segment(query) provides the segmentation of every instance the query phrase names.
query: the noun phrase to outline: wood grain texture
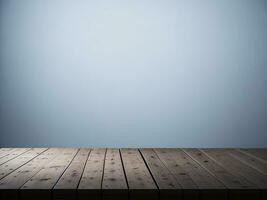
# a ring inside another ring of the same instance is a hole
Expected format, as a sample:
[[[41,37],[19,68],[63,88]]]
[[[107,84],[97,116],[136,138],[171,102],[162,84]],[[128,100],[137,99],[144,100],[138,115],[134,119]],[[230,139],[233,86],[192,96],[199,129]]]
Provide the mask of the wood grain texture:
[[[5,156],[1,158],[0,159],[0,165],[2,165],[10,160],[11,160],[24,153],[30,150],[30,148],[19,148],[15,149],[16,150],[10,152],[10,153]]]
[[[196,200],[199,199],[199,192],[198,187],[188,173],[182,167],[178,161],[179,160],[173,159],[173,158],[170,153],[173,150],[164,148],[166,149],[160,148],[162,149],[154,149],[160,159],[169,170],[174,176],[178,182],[181,186],[183,190],[183,194],[182,195],[184,199]]]
[[[92,200],[100,200],[101,198],[101,187],[103,176],[103,170],[105,162],[106,149],[100,148],[95,148],[94,150],[93,148],[89,156],[82,176],[80,183],[78,187],[78,194],[79,200],[84,200],[88,199],[88,195]]]
[[[201,191],[200,192],[200,198],[203,199],[207,200],[216,198],[217,200],[222,199],[222,200],[227,199],[227,194],[226,189],[222,182],[221,182],[215,177],[210,173],[202,167],[180,149],[174,149],[170,151],[170,153],[173,159],[177,160],[177,161],[180,165],[189,175],[193,180]]]
[[[75,157],[69,166],[65,171],[56,184],[53,189],[53,200],[73,200],[77,199],[77,195],[76,190],[78,186],[80,180],[87,160],[90,152],[90,149],[80,149]]]
[[[55,157],[60,155],[61,149],[53,148],[51,148],[35,158],[26,164],[16,170],[7,176],[0,180],[0,199],[3,199],[18,200],[19,192],[19,188],[33,176],[42,169],[54,159]]]
[[[222,166],[228,165],[227,166],[227,170],[234,174],[239,174],[239,175],[244,177],[256,185],[261,189],[267,189],[267,176],[263,174],[262,174],[256,170],[245,164],[228,153],[228,150],[218,149],[203,149],[202,151],[211,158],[213,159],[217,162]]]
[[[17,150],[15,149],[17,148],[1,148],[0,151],[0,158],[1,158]]]
[[[160,199],[164,200],[165,199],[172,200],[170,199],[177,200],[178,200],[182,198],[182,192],[181,190],[182,188],[178,182],[174,177],[173,175],[159,158],[153,149],[140,149],[140,151],[147,165],[155,180],[160,191]]]
[[[165,148],[143,149],[80,148],[1,148],[0,153],[0,180],[0,199],[7,200],[89,200],[153,200],[215,200],[267,200],[267,186],[266,163],[265,159],[266,149],[169,149]]]
[[[120,200],[120,199],[124,200],[128,199],[128,188],[123,168],[119,149],[108,149],[106,153],[105,163],[103,180],[102,185],[102,187],[103,199],[108,200]]]
[[[45,148],[35,148],[31,149],[25,153],[20,155],[17,157],[7,162],[3,165],[0,165],[0,179],[1,179],[11,173],[15,170],[31,160],[46,150],[48,150]]]
[[[229,189],[229,199],[233,200],[242,198],[244,200],[254,200],[259,199],[260,193],[256,185],[248,181],[248,180],[243,177],[227,171],[227,165],[224,165],[223,167],[197,149],[184,149],[185,154],[186,153],[193,159],[197,162],[204,168],[217,178],[220,181]]]
[[[245,178],[252,183],[256,185],[259,189],[261,193],[261,199],[265,199],[266,195],[267,187],[267,176],[263,174],[262,174],[253,168],[243,163],[239,160],[234,157],[230,154],[229,154],[228,150],[220,149],[203,149],[202,152],[209,156],[211,158],[222,166],[227,166],[227,170],[233,174],[237,174],[244,177]],[[259,197],[255,197],[256,200]]]
[[[262,161],[267,163],[267,149],[240,149],[240,151],[246,152],[248,154],[254,156],[259,159],[262,160]]]
[[[250,166],[251,167],[255,169],[261,173],[265,175],[267,175],[267,163],[265,162],[260,161],[260,160],[255,158],[251,156],[247,156],[246,154],[241,151],[236,150],[232,149],[227,151],[231,154],[231,155],[245,164]]]
[[[34,199],[34,200],[38,199],[43,200],[50,200],[52,195],[52,189],[58,180],[70,163],[76,154],[78,150],[76,149],[68,148],[63,150],[61,156],[51,162],[36,174],[28,181],[21,187],[21,192],[20,190],[21,198],[23,200],[29,200]]]
[[[153,200],[158,199],[159,195],[156,184],[155,183],[149,171],[146,166],[142,157],[138,150],[139,149],[121,149],[121,151],[122,159],[127,179],[129,188],[129,193],[130,199],[149,199]]]

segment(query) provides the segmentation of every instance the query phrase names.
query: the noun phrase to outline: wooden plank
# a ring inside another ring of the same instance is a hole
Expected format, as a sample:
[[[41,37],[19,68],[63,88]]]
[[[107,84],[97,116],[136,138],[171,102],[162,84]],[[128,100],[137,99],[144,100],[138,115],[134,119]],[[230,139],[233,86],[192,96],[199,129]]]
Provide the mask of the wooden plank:
[[[206,153],[206,155],[207,155],[223,166],[227,166],[227,170],[231,171],[231,172],[247,178],[249,181],[255,184],[260,188],[265,189],[267,186],[267,182],[266,175],[261,174],[261,173],[247,165],[246,165],[239,160],[234,157],[233,156],[233,155],[228,152],[230,150],[216,149],[202,149],[202,152]]]
[[[184,170],[186,171],[196,184],[200,190],[200,198],[205,200],[214,199],[216,198],[217,200],[222,199],[222,200],[227,199],[227,192],[225,186],[213,176],[206,170],[203,168],[186,154],[180,149],[173,149],[169,151],[169,153],[173,159],[175,159]]]
[[[76,189],[77,189],[80,180],[87,160],[91,149],[85,148],[84,149],[80,149],[75,157],[69,166],[59,180],[54,187],[53,192],[53,200],[73,200],[77,199]]]
[[[170,171],[174,176],[181,186],[183,190],[183,199],[194,200],[200,199],[199,198],[199,193],[198,188],[197,186],[189,175],[180,165],[180,163],[178,163],[176,159],[172,159],[174,158],[169,154],[170,149],[165,149],[162,148],[158,149],[159,148],[155,149],[154,150],[160,159],[164,164]]]
[[[32,149],[31,149],[25,153],[20,155],[17,157],[7,162],[3,165],[0,165],[0,179],[1,179],[11,173],[15,170],[31,160],[38,155],[48,149],[46,148],[34,148]]]
[[[212,174],[226,186],[229,190],[229,199],[232,200],[242,199],[243,200],[255,200],[260,198],[260,193],[257,186],[249,181],[243,177],[233,173],[231,173],[224,168],[228,165],[224,165],[223,167],[203,153],[200,150],[196,149],[184,149],[182,150],[186,153],[193,159],[197,162],[204,168]]]
[[[15,148],[0,148],[0,155],[3,153],[10,151]]]
[[[0,158],[1,158],[7,155],[16,150],[16,148],[1,148],[0,151]]]
[[[30,148],[17,148],[13,150],[13,151],[1,158],[0,159],[0,165],[1,165],[7,162],[12,159],[13,159],[22,154],[30,150]]]
[[[18,189],[26,182],[35,174],[43,168],[50,163],[50,161],[54,159],[62,150],[61,149],[51,148],[46,151],[18,169],[13,172],[4,178],[0,180],[0,199],[18,200],[19,196]]]
[[[255,155],[248,152],[243,149],[235,149],[237,150],[251,157],[252,157],[257,160],[264,163],[267,163],[267,161],[257,156],[255,156]]]
[[[267,149],[240,149],[240,151],[246,152],[246,153],[256,157],[263,161],[263,162],[267,162]]]
[[[163,200],[177,200],[182,198],[182,194],[181,187],[178,182],[167,168],[159,158],[153,149],[140,149],[140,151],[147,165],[155,180],[160,191],[160,199]]]
[[[234,157],[239,160],[243,163],[248,165],[263,174],[267,175],[267,163],[263,162],[260,161],[260,160],[246,154],[241,151],[231,149],[227,151]]]
[[[15,149],[16,148],[0,148],[0,157],[3,153],[7,153]]]
[[[154,183],[153,179],[142,158],[138,150],[136,149],[121,149],[122,161],[123,161],[124,169],[126,174],[126,178],[128,182],[129,190],[129,195],[130,199],[154,199],[152,200],[158,199],[158,195],[159,195],[156,184]]]
[[[82,177],[80,183],[78,187],[78,196],[79,200],[87,200],[90,195],[90,200],[100,200],[101,198],[101,185],[103,177],[103,170],[105,159],[106,149],[98,148],[94,148],[91,152],[88,158]]]
[[[119,149],[107,149],[105,161],[104,173],[102,185],[102,195],[104,200],[127,200],[128,198],[128,188],[123,168]]]
[[[239,174],[239,175],[244,177],[256,185],[261,189],[267,190],[267,176],[261,173],[247,165],[246,165],[240,161],[235,158],[225,150],[221,149],[202,149],[203,154],[204,153],[222,166],[227,166],[227,170],[231,172],[233,174]]]
[[[239,199],[246,200],[267,200],[267,181],[266,166],[267,162],[263,159],[266,149],[180,149],[121,149],[94,149],[92,155],[89,149],[67,149],[23,148],[1,148],[0,154],[5,155],[0,161],[4,162],[0,167],[0,199],[17,200],[29,199],[42,200],[46,199],[63,200],[70,200],[99,199],[108,200],[131,199],[135,200],[142,199],[194,199],[206,200],[211,199],[224,199],[235,200]]]
[[[21,197],[22,200],[32,200],[30,199],[37,200],[35,199],[42,200],[50,200],[52,195],[52,189],[55,184],[60,177],[71,162],[78,150],[79,149],[67,148],[66,148],[58,158],[54,160],[42,169],[21,187],[20,193]]]

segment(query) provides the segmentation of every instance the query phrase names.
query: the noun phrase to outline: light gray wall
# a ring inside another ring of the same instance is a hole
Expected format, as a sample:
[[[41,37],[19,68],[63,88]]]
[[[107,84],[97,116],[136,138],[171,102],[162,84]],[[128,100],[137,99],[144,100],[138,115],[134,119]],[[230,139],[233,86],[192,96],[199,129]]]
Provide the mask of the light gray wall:
[[[99,0],[95,1],[85,0],[0,0],[0,146],[96,146],[123,147],[128,146],[153,147],[267,147],[267,0],[261,0],[121,0]]]

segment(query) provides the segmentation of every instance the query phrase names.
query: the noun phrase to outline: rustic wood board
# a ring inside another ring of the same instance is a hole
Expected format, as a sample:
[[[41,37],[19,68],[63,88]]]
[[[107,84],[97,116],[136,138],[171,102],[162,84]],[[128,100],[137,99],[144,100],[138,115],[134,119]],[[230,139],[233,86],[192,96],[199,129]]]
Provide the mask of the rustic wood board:
[[[43,200],[50,200],[52,195],[52,189],[65,170],[69,165],[76,154],[78,150],[77,149],[67,148],[68,149],[64,149],[61,156],[54,160],[42,169],[21,187],[21,199],[26,200],[34,200],[38,199]]]
[[[184,152],[188,154],[193,159],[197,162],[204,168],[217,178],[220,181],[229,189],[229,199],[233,200],[242,198],[244,200],[255,200],[259,198],[260,194],[259,190],[258,190],[256,185],[250,182],[246,179],[245,178],[234,173],[230,173],[227,169],[227,163],[223,166],[220,165],[199,150],[197,149],[184,149]]]
[[[256,157],[257,158],[262,160],[262,161],[267,163],[267,149],[240,149],[240,151],[246,152],[248,154]]]
[[[172,158],[171,154],[169,152],[172,150],[170,149],[166,149],[160,148],[162,149],[154,149],[160,159],[169,170],[174,176],[181,186],[183,190],[183,195],[182,193],[183,199],[194,200],[198,200],[199,198],[199,192],[198,187],[191,177],[190,176],[182,167],[178,161],[178,160]]]
[[[262,199],[264,199],[263,195],[264,196],[266,196],[267,184],[267,176],[263,174],[246,164],[240,161],[240,159],[237,159],[229,153],[229,150],[219,149],[202,149],[203,154],[204,153],[216,162],[222,166],[224,166],[230,173],[235,174],[239,176],[241,176],[245,178],[249,181],[257,186],[257,187],[261,192]],[[259,198],[260,197],[255,197],[255,199]]]
[[[25,182],[26,182],[39,171],[52,161],[55,157],[60,155],[61,149],[51,148],[50,149],[44,152],[26,164],[16,170],[7,176],[0,180],[0,199],[4,199],[17,200],[19,199],[19,190]]]
[[[15,149],[17,148],[1,148],[0,151],[0,158],[1,158],[17,150]]]
[[[200,198],[203,199],[207,200],[212,199],[223,200],[227,199],[227,193],[226,188],[223,184],[222,182],[221,182],[208,171],[206,170],[202,167],[190,157],[180,149],[173,149],[169,151],[173,159],[177,160],[181,167],[186,171],[196,184],[200,190]]]
[[[6,162],[5,164],[1,165],[0,166],[0,179],[4,178],[6,176],[11,173],[15,170],[31,160],[46,150],[48,149],[44,148],[33,148],[26,152],[27,153],[22,154],[15,158]]]
[[[0,199],[7,200],[86,200],[163,200],[221,200],[267,200],[266,149],[177,149],[159,148],[139,149],[91,148],[0,148]]]
[[[12,151],[5,156],[1,158],[0,159],[0,165],[2,165],[7,162],[13,159],[26,152],[30,150],[30,148],[19,148],[15,149],[14,151]]]
[[[154,179],[158,186],[160,195],[160,199],[165,200],[178,200],[182,198],[182,188],[180,184],[178,182],[173,175],[159,158],[156,153],[153,149],[140,149],[140,151]]]
[[[78,196],[79,200],[84,200],[88,199],[88,195],[92,200],[100,200],[101,198],[101,186],[103,178],[103,172],[105,161],[106,149],[98,148],[96,149],[92,149],[92,150],[89,156],[82,176],[80,183],[78,187]]]
[[[80,149],[79,151],[69,166],[64,173],[60,178],[56,184],[53,189],[53,200],[69,200],[76,199],[77,197],[76,190],[78,186],[80,180],[87,160],[90,152],[90,149]]]
[[[253,168],[266,175],[267,175],[267,162],[262,162],[262,161],[251,156],[247,156],[246,154],[241,151],[237,151],[237,150],[232,149],[227,151],[234,157],[247,165],[248,165]]]
[[[121,151],[122,159],[128,183],[129,189],[129,195],[130,199],[149,199],[153,200],[158,199],[159,195],[156,183],[154,181],[138,149],[121,149]]]
[[[119,149],[107,149],[105,161],[104,173],[103,177],[102,186],[103,199],[106,200],[124,200],[128,199],[128,188],[124,172]]]

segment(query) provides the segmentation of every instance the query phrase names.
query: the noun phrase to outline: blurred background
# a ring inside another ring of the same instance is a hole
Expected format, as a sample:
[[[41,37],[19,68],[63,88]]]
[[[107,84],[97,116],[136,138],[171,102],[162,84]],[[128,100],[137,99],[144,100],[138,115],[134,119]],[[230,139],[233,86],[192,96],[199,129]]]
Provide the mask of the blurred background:
[[[0,147],[52,146],[95,147],[267,147],[267,0],[262,0],[137,0],[100,0],[96,1],[78,0],[0,0]]]

